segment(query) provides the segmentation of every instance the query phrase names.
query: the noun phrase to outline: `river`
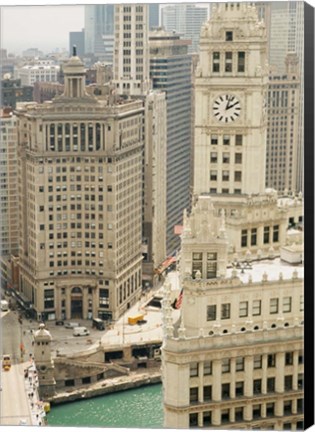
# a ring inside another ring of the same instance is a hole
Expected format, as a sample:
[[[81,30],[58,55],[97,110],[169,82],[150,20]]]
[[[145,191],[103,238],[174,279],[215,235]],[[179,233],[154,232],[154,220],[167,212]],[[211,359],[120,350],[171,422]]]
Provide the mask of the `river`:
[[[134,389],[124,391],[89,399],[53,406],[47,417],[49,426],[114,427],[125,428],[163,428],[162,384],[156,384]]]

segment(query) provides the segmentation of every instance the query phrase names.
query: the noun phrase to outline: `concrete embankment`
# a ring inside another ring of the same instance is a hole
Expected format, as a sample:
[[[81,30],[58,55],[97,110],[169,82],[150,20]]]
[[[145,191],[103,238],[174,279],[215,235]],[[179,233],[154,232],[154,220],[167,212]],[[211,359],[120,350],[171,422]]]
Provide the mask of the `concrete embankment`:
[[[159,383],[161,382],[161,371],[151,371],[149,370],[145,373],[132,372],[127,376],[115,378],[108,380],[101,381],[89,387],[73,389],[66,392],[59,393],[47,400],[53,405],[70,402],[83,399],[84,398],[90,398],[121,391],[135,388],[147,385]]]

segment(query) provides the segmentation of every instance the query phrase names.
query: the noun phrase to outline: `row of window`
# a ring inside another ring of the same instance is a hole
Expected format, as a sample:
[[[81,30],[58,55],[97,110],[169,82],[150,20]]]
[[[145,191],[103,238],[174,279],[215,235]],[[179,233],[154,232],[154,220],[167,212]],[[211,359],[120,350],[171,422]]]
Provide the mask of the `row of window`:
[[[222,154],[222,163],[227,164],[231,163],[230,162],[231,157],[230,153],[224,152]],[[218,163],[218,152],[211,152],[210,155],[210,162],[213,163]],[[236,153],[234,157],[234,163],[241,164],[242,162],[242,154],[240,153]]]
[[[234,52],[230,51],[227,51],[223,53],[217,51],[212,53],[212,72],[217,73],[223,71],[228,73],[232,73],[233,69],[240,73],[245,72],[245,52],[243,51]]]
[[[218,309],[216,304],[210,305],[207,306],[207,321],[214,321],[218,319],[224,320],[231,318],[231,303],[220,304],[220,317],[218,313]],[[262,313],[262,300],[253,300],[252,302],[251,315],[249,309],[249,301],[243,301],[239,303],[239,307],[238,318],[247,317],[250,315],[253,316],[260,316]],[[269,314],[278,314],[280,311],[280,298],[270,298],[269,301]],[[287,296],[282,298],[282,304],[281,313],[290,313],[292,310],[292,296]],[[304,296],[300,296],[300,311],[304,311]],[[235,319],[235,310],[232,311]]]
[[[233,384],[229,383],[225,383],[221,384],[221,400],[223,400],[245,396],[245,385],[244,381],[240,381]],[[199,398],[200,396],[199,387],[190,387],[190,404],[197,403],[201,402]],[[212,401],[212,385],[203,386],[202,398],[202,402],[208,402]],[[288,391],[293,390],[293,375],[287,375],[283,377],[284,391]],[[254,395],[262,394],[262,379],[254,379],[252,389]],[[267,393],[271,393],[275,392],[275,388],[276,378],[274,377],[267,378],[267,383],[266,387]],[[300,390],[303,389],[303,383],[304,375],[299,373],[298,378],[298,387]],[[232,391],[232,386],[233,388],[233,394]]]
[[[243,144],[243,135],[237,134],[235,136],[227,135],[220,136],[215,134],[211,134],[210,141],[211,145],[220,145],[218,144],[225,145],[231,145],[234,143],[235,146],[242,146]]]
[[[222,173],[221,180],[224,181],[229,181],[230,179],[230,174],[232,179],[233,174],[226,170],[223,170]],[[218,179],[218,171],[216,170],[211,170],[210,173],[210,181],[217,181]],[[242,172],[240,171],[234,171],[234,181],[239,182],[243,181],[242,180]]]
[[[256,404],[252,405],[252,420],[271,417],[275,417],[275,410],[276,402],[270,402],[263,404]],[[232,422],[238,422],[245,421],[244,415],[245,407],[236,407],[234,408],[222,409],[220,417],[221,424],[224,424]],[[294,414],[303,414],[304,400],[300,398],[296,400],[289,400],[283,401],[283,405],[282,407],[284,416],[288,416]],[[200,426],[200,422],[198,420],[199,415],[201,415],[202,426],[204,427],[212,425],[212,411],[206,411],[198,413],[189,413],[189,427]],[[283,430],[291,430],[291,423],[283,423]],[[296,423],[296,429],[303,429],[303,422],[300,421]],[[266,430],[270,430],[274,429],[274,425],[269,425]],[[259,431],[260,427],[257,426],[252,428]]]
[[[200,376],[201,367],[201,363],[195,362],[190,364],[190,377],[195,377]],[[232,363],[230,358],[224,358],[221,362],[221,369],[222,373],[230,373]],[[235,358],[235,371],[240,372],[245,370],[245,358],[240,356],[240,357]],[[255,355],[253,358],[253,369],[262,369],[263,365],[263,355]],[[290,351],[285,353],[284,362],[285,366],[290,366],[294,365],[294,352]],[[203,368],[203,375],[212,375],[212,361],[206,361],[202,362]],[[276,367],[276,354],[267,354],[267,367],[269,368]],[[304,364],[304,359],[302,351],[299,351],[297,357],[297,364]]]
[[[250,246],[256,246],[257,244],[257,228],[256,228],[249,229],[243,229],[241,232],[241,247],[245,247],[249,246],[249,240],[250,242]],[[272,227],[264,227],[263,232],[263,243],[265,244],[269,244],[271,239],[273,243],[275,243],[279,242],[279,225],[275,225]]]

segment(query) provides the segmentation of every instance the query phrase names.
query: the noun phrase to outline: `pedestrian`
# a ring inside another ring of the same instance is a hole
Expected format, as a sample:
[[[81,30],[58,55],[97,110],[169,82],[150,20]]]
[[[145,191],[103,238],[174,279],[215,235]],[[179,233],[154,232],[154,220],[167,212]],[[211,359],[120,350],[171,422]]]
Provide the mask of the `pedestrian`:
[[[39,419],[39,415],[37,413],[36,415],[36,419],[38,420]]]

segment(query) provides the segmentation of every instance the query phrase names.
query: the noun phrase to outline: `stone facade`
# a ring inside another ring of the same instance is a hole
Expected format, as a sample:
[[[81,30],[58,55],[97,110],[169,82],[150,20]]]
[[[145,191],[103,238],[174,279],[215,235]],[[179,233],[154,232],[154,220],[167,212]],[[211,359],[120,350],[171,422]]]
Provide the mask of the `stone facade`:
[[[141,101],[125,101],[119,98],[104,98],[100,100],[86,93],[84,67],[79,58],[74,55],[64,67],[65,79],[64,94],[43,105],[32,104],[17,110],[19,138],[19,146],[20,236],[20,273],[19,290],[32,302],[34,313],[39,318],[52,319],[89,318],[116,319],[139,298],[141,291],[141,246],[142,202],[143,106]]]

